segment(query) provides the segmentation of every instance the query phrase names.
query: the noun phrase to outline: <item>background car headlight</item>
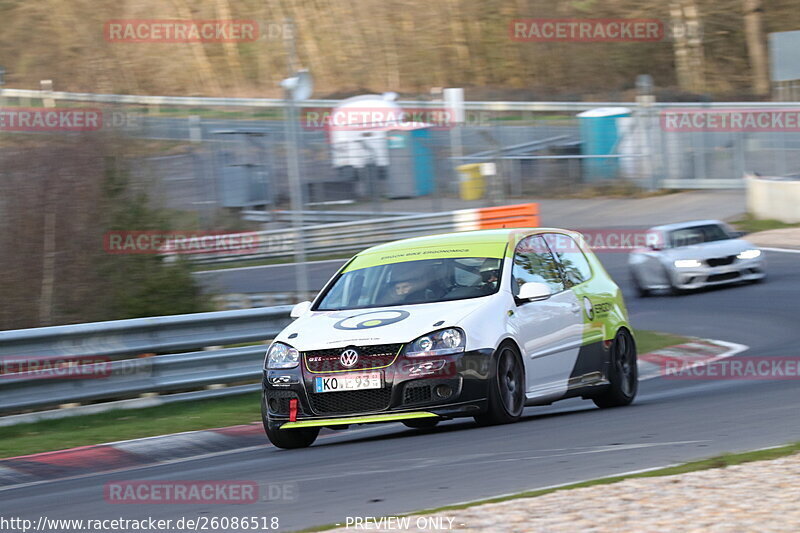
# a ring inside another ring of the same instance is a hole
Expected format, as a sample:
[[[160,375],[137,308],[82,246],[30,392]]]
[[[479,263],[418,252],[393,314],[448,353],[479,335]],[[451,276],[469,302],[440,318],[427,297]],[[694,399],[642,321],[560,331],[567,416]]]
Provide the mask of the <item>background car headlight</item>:
[[[410,357],[429,356],[437,356],[464,352],[465,346],[465,335],[462,330],[455,328],[447,328],[449,329],[440,330],[421,337],[412,342],[406,349],[405,355]]]
[[[741,252],[736,256],[740,259],[753,259],[759,257],[761,254],[761,250],[757,249],[751,249]]]
[[[294,348],[288,345],[278,342],[274,342],[268,350],[266,360],[266,368],[273,369],[284,369],[296,367],[299,363],[299,352]]]
[[[678,268],[696,268],[701,266],[701,264],[698,260],[692,259],[686,259],[682,260],[678,260],[674,261],[674,266]]]

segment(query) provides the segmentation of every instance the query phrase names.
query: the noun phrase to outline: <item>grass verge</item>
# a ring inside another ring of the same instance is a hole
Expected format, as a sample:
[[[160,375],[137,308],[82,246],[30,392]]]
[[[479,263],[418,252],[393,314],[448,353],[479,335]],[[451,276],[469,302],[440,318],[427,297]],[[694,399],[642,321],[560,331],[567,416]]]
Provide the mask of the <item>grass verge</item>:
[[[260,420],[260,393],[250,393],[225,398],[176,403],[141,409],[120,410],[10,426],[0,428],[3,437],[0,441],[0,457],[9,457],[86,445],[167,434],[186,431],[207,429],[255,422]]]
[[[518,499],[537,497],[555,492],[587,487],[617,483],[627,479],[661,477],[717,468],[722,468],[751,462],[776,459],[800,452],[800,442],[784,446],[761,450],[732,454],[727,454],[655,470],[627,475],[615,476],[575,483],[558,487],[536,490],[471,502],[422,510],[399,516],[407,516],[426,515],[446,511],[454,511],[487,504],[500,503]],[[341,526],[333,524],[324,526],[306,529],[301,531],[307,532],[331,530]]]
[[[731,221],[730,224],[738,230],[748,233],[753,233],[763,231],[796,227],[800,227],[800,224],[791,224],[772,219],[758,219],[749,214],[738,220]]]
[[[260,421],[260,402],[258,393],[201,401],[176,403],[140,409],[118,410],[101,413],[1,427],[3,437],[0,441],[0,457],[9,457],[73,447],[187,431],[250,423]],[[644,330],[635,330],[639,353],[687,342],[687,338],[674,335]]]
[[[692,340],[691,338],[677,335],[646,330],[635,330],[634,332],[636,343],[638,353],[647,353],[671,346],[683,344]]]

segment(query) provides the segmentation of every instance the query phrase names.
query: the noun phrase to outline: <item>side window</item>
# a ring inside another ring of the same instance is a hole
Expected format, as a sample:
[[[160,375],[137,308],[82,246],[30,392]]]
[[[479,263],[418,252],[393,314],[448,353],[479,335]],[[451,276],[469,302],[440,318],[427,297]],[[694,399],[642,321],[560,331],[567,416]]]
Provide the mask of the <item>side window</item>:
[[[512,275],[512,292],[518,296],[520,286],[524,283],[531,282],[547,283],[553,293],[562,292],[565,287],[558,265],[542,237],[535,235],[524,239],[518,244],[515,251]]]
[[[590,279],[592,275],[592,271],[587,259],[575,240],[570,236],[563,234],[545,234],[545,239],[551,250],[558,258],[565,274],[568,288],[580,284]]]

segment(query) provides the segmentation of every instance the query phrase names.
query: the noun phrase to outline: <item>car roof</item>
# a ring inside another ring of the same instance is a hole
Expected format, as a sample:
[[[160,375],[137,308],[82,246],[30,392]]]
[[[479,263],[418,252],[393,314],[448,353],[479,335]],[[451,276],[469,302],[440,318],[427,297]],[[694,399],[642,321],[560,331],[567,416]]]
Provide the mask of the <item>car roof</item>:
[[[668,224],[652,227],[649,231],[660,231],[667,232],[691,227],[707,225],[723,225],[724,223],[718,220],[710,220],[699,220]]]
[[[401,250],[442,245],[452,246],[459,245],[486,245],[496,244],[499,251],[503,251],[506,245],[511,242],[515,245],[523,237],[531,234],[555,232],[579,236],[575,232],[557,228],[504,228],[500,229],[477,230],[416,237],[390,242],[372,247],[362,251],[358,255]]]

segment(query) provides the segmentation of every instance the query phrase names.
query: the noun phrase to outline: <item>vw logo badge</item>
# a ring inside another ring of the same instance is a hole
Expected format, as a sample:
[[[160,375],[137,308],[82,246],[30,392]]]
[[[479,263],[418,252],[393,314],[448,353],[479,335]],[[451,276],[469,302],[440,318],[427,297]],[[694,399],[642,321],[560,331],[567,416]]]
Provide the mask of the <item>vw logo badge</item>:
[[[340,358],[340,362],[343,367],[349,368],[353,366],[357,363],[359,355],[357,351],[353,349],[347,349],[341,353]]]

